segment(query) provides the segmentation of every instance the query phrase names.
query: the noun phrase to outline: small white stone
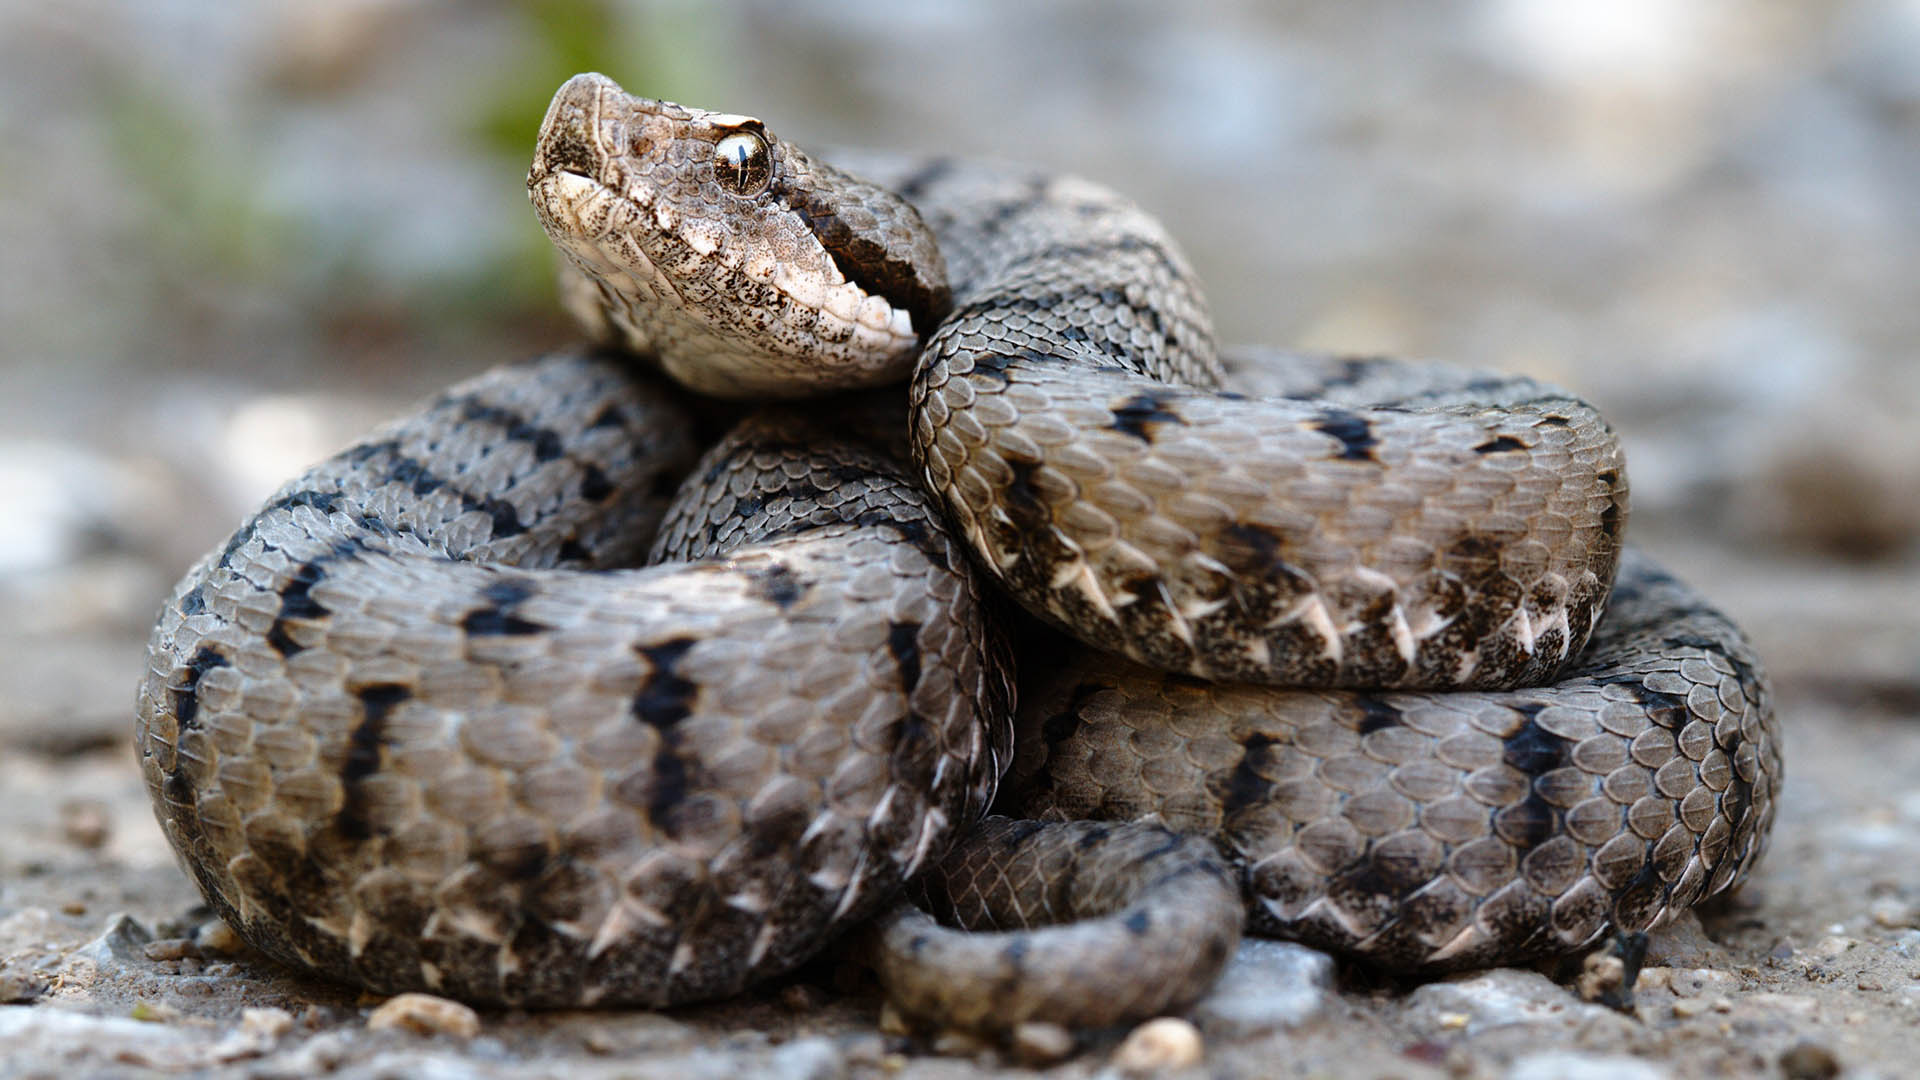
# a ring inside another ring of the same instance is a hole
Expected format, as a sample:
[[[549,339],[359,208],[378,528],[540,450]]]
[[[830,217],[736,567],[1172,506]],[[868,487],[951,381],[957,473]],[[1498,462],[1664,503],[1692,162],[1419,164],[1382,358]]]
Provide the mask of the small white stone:
[[[1016,1060],[1029,1067],[1043,1067],[1063,1060],[1072,1054],[1076,1047],[1076,1040],[1071,1030],[1056,1024],[1038,1021],[1028,1021],[1017,1025],[1011,1033],[1010,1046]]]
[[[1677,995],[1692,996],[1714,993],[1726,994],[1736,991],[1740,984],[1739,978],[1731,973],[1708,968],[1672,970],[1668,983]]]
[[[1764,1012],[1773,1012],[1805,1017],[1814,1015],[1818,1008],[1818,1001],[1810,995],[1775,992],[1761,992],[1748,995],[1741,1002],[1742,1006]]]
[[[461,1039],[471,1039],[479,1034],[480,1022],[477,1013],[466,1005],[447,999],[420,993],[405,993],[393,997],[374,1010],[367,1019],[366,1026],[369,1030],[405,1030],[424,1035],[442,1034]]]
[[[242,1012],[241,1030],[246,1033],[272,1039],[285,1034],[293,1028],[294,1017],[284,1009],[268,1007],[269,1008],[245,1008]]]
[[[1823,959],[1833,959],[1842,955],[1859,943],[1855,940],[1836,933],[1819,941],[1811,950],[1812,954]]]
[[[1334,964],[1330,956],[1300,944],[1256,938],[1244,939],[1211,992],[1191,1010],[1194,1021],[1206,1032],[1217,1037],[1249,1035],[1277,1029],[1298,1027],[1320,1013],[1333,998]]]
[[[223,955],[231,955],[241,952],[246,946],[239,936],[224,920],[213,919],[197,928],[194,938],[196,946],[204,953],[213,953]]]
[[[1636,992],[1646,990],[1669,989],[1674,985],[1674,969],[1662,966],[1649,966],[1641,969],[1634,987]]]
[[[1665,1080],[1670,1074],[1664,1069],[1644,1060],[1626,1055],[1602,1055],[1563,1051],[1551,1051],[1520,1057],[1506,1073],[1506,1080]]]
[[[1190,1067],[1199,1063],[1204,1055],[1204,1042],[1198,1029],[1187,1020],[1175,1017],[1160,1017],[1142,1024],[1130,1032],[1115,1051],[1109,1064],[1123,1072],[1146,1073]]]
[[[1710,1010],[1714,1003],[1708,999],[1699,997],[1688,997],[1675,1000],[1672,1005],[1672,1013],[1676,1018],[1685,1019],[1699,1015]]]

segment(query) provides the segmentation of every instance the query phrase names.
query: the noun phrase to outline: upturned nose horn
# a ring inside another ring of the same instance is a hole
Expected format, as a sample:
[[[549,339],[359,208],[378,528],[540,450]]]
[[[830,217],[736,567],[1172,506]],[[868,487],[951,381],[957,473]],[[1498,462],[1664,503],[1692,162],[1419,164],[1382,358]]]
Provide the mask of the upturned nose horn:
[[[541,126],[529,179],[530,183],[551,172],[562,171],[591,176],[596,173],[600,157],[598,132],[604,103],[610,95],[623,93],[615,81],[597,73],[583,73],[570,78],[558,89],[549,106]]]

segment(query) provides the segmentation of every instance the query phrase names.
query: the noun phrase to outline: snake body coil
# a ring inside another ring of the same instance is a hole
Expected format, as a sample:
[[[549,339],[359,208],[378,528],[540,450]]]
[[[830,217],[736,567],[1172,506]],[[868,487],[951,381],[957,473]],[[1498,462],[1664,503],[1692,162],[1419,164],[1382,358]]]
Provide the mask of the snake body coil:
[[[924,872],[922,901],[967,934],[895,909],[870,936],[876,969],[907,1011],[966,1027],[1109,1022],[1184,1006],[1225,962],[1247,901],[1252,925],[1415,971],[1510,961],[1648,927],[1737,882],[1764,849],[1782,766],[1764,675],[1737,628],[1622,543],[1628,492],[1618,443],[1588,405],[1536,382],[1374,360],[1216,356],[1193,275],[1151,218],[1093,184],[947,160],[865,163],[862,181],[812,160],[752,119],[632,99],[600,76],[579,76],[554,98],[528,182],[537,212],[570,263],[564,293],[587,324],[700,392],[729,398],[798,397],[912,378],[905,438],[885,397],[756,412],[696,464],[683,399],[597,353],[564,354],[486,374],[296,480],[183,580],[155,627],[136,740],[161,823],[215,909],[271,956],[385,991],[420,988],[491,1003],[670,1002],[722,995],[796,963]],[[1074,643],[1024,670],[1016,756],[1009,656],[982,598],[989,577]],[[979,820],[1012,760],[1000,811],[1070,824]]]

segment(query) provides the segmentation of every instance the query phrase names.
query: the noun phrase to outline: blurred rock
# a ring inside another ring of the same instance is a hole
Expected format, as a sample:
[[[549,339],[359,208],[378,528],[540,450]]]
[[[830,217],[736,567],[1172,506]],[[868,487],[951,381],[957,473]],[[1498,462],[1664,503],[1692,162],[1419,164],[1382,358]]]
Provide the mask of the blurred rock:
[[[0,516],[0,586],[27,575],[52,570],[104,551],[125,550],[138,544],[142,531],[150,529],[164,511],[163,487],[150,473],[79,444],[36,441],[0,443],[0,504],[8,511]]]
[[[1569,1051],[1551,1051],[1523,1056],[1505,1074],[1506,1080],[1663,1080],[1672,1075],[1670,1071],[1646,1060],[1625,1055],[1608,1055]]]
[[[1855,561],[1889,558],[1920,551],[1920,426],[1912,415],[1920,390],[1914,393],[1829,395],[1772,432],[1764,450],[1736,491],[1736,524],[1748,534],[1779,545]]]
[[[1451,1033],[1471,1035],[1489,1029],[1511,1025],[1541,1025],[1551,1028],[1610,1023],[1621,1019],[1609,1009],[1580,1001],[1575,995],[1538,973],[1513,969],[1500,969],[1417,987],[1404,1002],[1408,1026],[1426,1037],[1435,1038]]]
[[[1803,1041],[1795,1044],[1781,1055],[1780,1066],[1783,1076],[1790,1080],[1828,1080],[1840,1074],[1841,1067],[1836,1055],[1829,1047],[1820,1042]]]
[[[1210,1035],[1244,1035],[1299,1026],[1322,1012],[1334,999],[1334,962],[1327,954],[1295,943],[1251,937],[1244,939],[1211,992],[1191,1010],[1190,1016]]]

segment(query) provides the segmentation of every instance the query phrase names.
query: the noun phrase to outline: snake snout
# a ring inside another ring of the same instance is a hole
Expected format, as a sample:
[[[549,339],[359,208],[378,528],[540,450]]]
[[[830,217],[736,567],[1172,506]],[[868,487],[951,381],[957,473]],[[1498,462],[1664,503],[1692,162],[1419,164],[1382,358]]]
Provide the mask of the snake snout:
[[[611,78],[595,73],[583,73],[570,78],[555,93],[541,125],[528,181],[530,188],[551,173],[564,172],[593,177],[599,176],[606,156],[599,130],[604,115],[603,104],[608,94],[623,95],[623,91]]]

